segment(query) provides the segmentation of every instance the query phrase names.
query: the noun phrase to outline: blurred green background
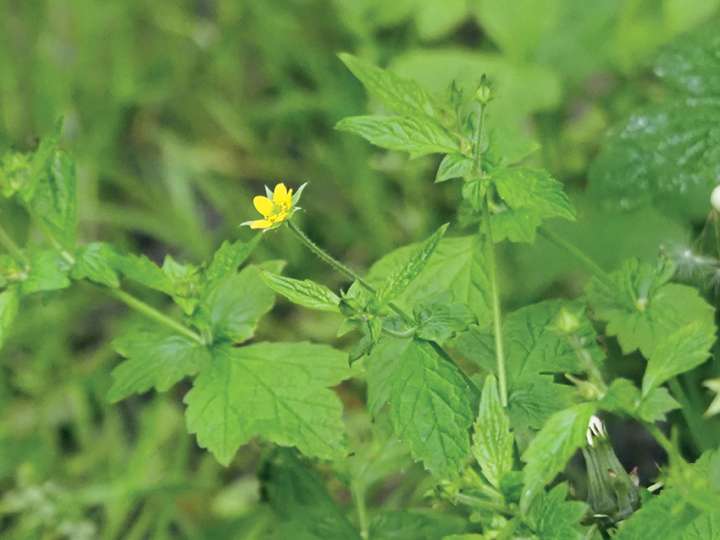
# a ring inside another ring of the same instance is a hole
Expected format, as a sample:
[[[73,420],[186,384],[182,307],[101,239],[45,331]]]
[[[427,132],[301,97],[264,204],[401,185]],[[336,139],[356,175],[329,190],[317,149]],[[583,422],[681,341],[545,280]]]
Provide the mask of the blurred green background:
[[[456,183],[432,184],[437,161],[384,152],[332,128],[342,117],[377,109],[335,54],[347,50],[443,93],[453,80],[469,88],[487,72],[498,92],[488,121],[508,134],[499,144],[508,152],[520,152],[535,140],[541,147],[529,158],[564,181],[578,209],[579,223],[555,227],[609,269],[627,256],[653,257],[660,246],[684,241],[708,209],[642,206],[631,211],[606,206],[586,192],[586,173],[606,131],[636,107],[663,97],[648,66],[661,45],[717,16],[719,0],[392,0],[207,0],[183,1],[1,0],[0,5],[0,149],[31,150],[62,116],[64,120],[63,146],[77,159],[81,240],[108,240],[159,260],[167,253],[195,262],[205,259],[224,238],[249,236],[236,225],[254,216],[250,198],[280,179],[293,186],[310,181],[303,200],[305,228],[320,244],[358,269],[364,269],[389,250],[425,236],[439,224],[455,217],[460,186]],[[228,470],[197,449],[182,423],[182,386],[167,395],[148,395],[108,407],[104,395],[116,357],[109,342],[117,329],[131,322],[123,309],[89,289],[78,288],[24,305],[12,337],[0,354],[0,535],[5,538],[268,538],[273,519],[258,499],[256,473],[261,447],[244,448]],[[585,276],[575,262],[539,240],[537,245],[505,248],[502,261],[505,302],[512,307],[553,294],[579,294]],[[335,319],[295,309],[281,302],[260,337],[334,340]],[[342,284],[282,231],[264,241],[261,256],[287,259],[289,275],[314,278],[334,286]],[[420,472],[410,467],[401,481],[375,495],[387,504],[423,504]],[[37,242],[20,212],[1,202],[0,216],[21,241]],[[363,389],[352,385],[342,389],[352,436],[367,419],[354,417]],[[342,500],[344,486],[333,486]]]

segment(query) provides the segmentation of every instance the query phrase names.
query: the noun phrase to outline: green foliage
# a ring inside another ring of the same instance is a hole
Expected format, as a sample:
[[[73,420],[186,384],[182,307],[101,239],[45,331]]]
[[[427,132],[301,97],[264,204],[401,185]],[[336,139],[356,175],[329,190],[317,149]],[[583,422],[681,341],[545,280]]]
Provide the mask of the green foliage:
[[[339,312],[339,308],[340,298],[328,288],[311,280],[298,280],[267,272],[263,272],[262,277],[266,285],[292,302],[307,308],[323,311]]]
[[[491,375],[486,379],[481,398],[479,412],[474,425],[472,452],[479,465],[485,477],[494,487],[499,488],[503,476],[513,469],[513,438],[510,429],[510,422],[506,412],[500,402],[496,379]]]
[[[343,435],[342,406],[336,395],[327,388],[336,385],[349,376],[346,355],[327,346],[304,343],[259,343],[240,348],[222,344],[212,349],[212,361],[195,379],[192,390],[186,395],[188,431],[197,435],[198,443],[212,452],[221,464],[228,465],[240,446],[257,435],[283,446],[297,446],[304,454],[326,459],[341,458],[346,452]]]
[[[95,242],[80,247],[75,255],[75,261],[70,274],[72,278],[77,280],[86,279],[98,284],[117,289],[120,285],[120,280],[115,265],[117,255],[110,245],[102,242]]]

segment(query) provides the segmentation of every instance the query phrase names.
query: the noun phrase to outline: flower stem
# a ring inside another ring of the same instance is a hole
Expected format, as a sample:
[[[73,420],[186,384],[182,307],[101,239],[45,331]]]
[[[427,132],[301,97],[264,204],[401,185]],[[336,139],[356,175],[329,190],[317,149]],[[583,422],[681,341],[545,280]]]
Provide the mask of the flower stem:
[[[27,257],[20,248],[10,236],[5,229],[5,228],[0,225],[0,242],[15,260],[20,263],[26,265],[30,263]]]
[[[377,289],[358,274],[341,262],[333,257],[309,238],[294,222],[288,219],[287,223],[290,229],[301,242],[320,259],[345,276],[357,282],[368,291],[375,294]],[[391,302],[387,305],[400,316],[406,323],[410,324],[413,322],[412,318],[394,303]]]
[[[351,493],[355,508],[360,529],[360,535],[363,540],[367,540],[369,537],[369,531],[368,533],[369,526],[367,514],[367,510],[365,496],[365,487],[358,481],[353,480],[351,483]]]
[[[600,279],[606,282],[611,281],[610,275],[580,249],[548,229],[543,228],[539,230],[539,234],[559,247],[563,249],[575,257],[579,261],[593,274]]]
[[[130,294],[119,289],[103,288],[107,293],[143,315],[195,341],[200,344],[205,344],[204,340],[200,335],[184,325],[165,315],[156,309]]]

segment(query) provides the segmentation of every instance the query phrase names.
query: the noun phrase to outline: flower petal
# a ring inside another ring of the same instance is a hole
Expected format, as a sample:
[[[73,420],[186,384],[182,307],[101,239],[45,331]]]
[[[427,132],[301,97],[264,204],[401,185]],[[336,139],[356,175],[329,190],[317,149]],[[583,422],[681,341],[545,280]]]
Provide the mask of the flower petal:
[[[272,215],[274,208],[274,204],[267,197],[261,196],[255,196],[253,199],[253,204],[257,211],[266,218]]]
[[[262,219],[264,220],[256,220],[248,222],[247,223],[250,227],[252,229],[266,229],[272,226],[273,224],[272,222]]]
[[[287,189],[284,183],[280,183],[275,186],[273,196],[273,202],[277,205],[284,205],[289,206],[292,201],[291,195],[289,194]]]

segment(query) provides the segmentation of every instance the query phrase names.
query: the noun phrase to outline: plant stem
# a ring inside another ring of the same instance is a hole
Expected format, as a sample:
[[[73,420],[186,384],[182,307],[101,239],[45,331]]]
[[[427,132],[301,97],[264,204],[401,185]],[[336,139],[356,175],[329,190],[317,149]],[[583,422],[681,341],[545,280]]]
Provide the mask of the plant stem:
[[[360,529],[360,535],[363,540],[367,540],[369,537],[369,531],[368,533],[369,526],[367,514],[367,510],[365,496],[365,488],[359,481],[353,480],[350,487]]]
[[[491,185],[487,185],[483,205],[483,220],[485,227],[486,256],[489,268],[491,288],[491,296],[493,316],[493,333],[494,337],[499,391],[502,406],[506,408],[508,404],[506,371],[502,329],[502,312],[497,274],[497,267],[491,221],[490,205],[492,193]],[[473,169],[475,174],[482,175],[482,142],[484,127],[486,104],[481,103],[474,135],[474,162]]]
[[[696,451],[700,454],[705,450],[715,447],[712,434],[704,425],[704,419],[696,414],[697,409],[691,402],[680,381],[678,378],[671,378],[668,383],[670,389],[673,395],[681,405],[681,412],[686,421]]]
[[[493,330],[495,345],[496,359],[499,391],[501,403],[503,407],[507,407],[508,403],[506,372],[502,328],[502,312],[497,275],[495,251],[489,208],[490,187],[485,198],[484,211],[486,254],[490,276],[492,309],[493,315]]]
[[[130,294],[119,289],[103,288],[108,294],[114,297],[136,311],[153,320],[203,345],[206,343],[200,335],[184,325],[165,315],[156,309]]]
[[[5,229],[5,228],[0,225],[0,242],[15,260],[20,263],[26,265],[30,263],[27,257],[20,248],[10,236]]]
[[[610,278],[609,274],[604,270],[580,249],[566,240],[547,229],[539,229],[539,234],[545,238],[563,249],[572,255],[577,259],[593,274],[604,281],[609,282]]]
[[[372,293],[377,293],[376,288],[369,283],[358,274],[341,262],[333,257],[322,248],[315,243],[292,221],[288,219],[287,223],[290,229],[301,242],[312,252],[319,258],[337,271],[350,279],[356,281],[367,290]],[[394,311],[408,324],[412,324],[413,319],[398,306],[391,302],[387,305]]]

